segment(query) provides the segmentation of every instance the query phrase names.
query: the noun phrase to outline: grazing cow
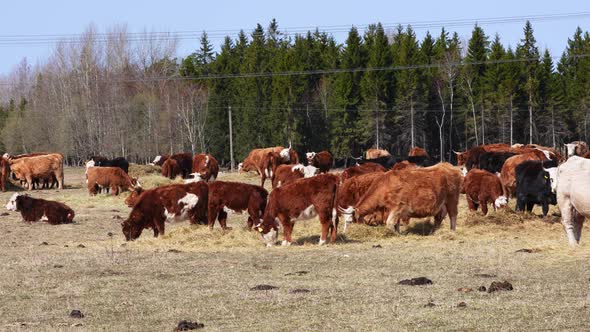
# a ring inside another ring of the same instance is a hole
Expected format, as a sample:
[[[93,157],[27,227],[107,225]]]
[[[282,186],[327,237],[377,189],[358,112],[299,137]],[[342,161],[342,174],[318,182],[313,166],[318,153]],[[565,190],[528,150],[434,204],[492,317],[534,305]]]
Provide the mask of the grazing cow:
[[[122,227],[122,231],[127,241],[138,239],[144,229],[152,228],[155,237],[165,234],[165,221],[179,221],[189,219],[191,224],[203,223],[207,223],[207,216],[208,187],[206,182],[195,182],[187,184],[175,184],[163,186],[144,191],[139,197],[128,218],[121,223]]]
[[[408,156],[411,157],[415,157],[419,156],[428,157],[430,158],[429,154],[427,153],[425,149],[418,147],[414,147],[409,151]]]
[[[368,149],[366,152],[365,158],[368,159],[375,159],[381,157],[387,157],[392,155],[386,150],[380,149]]]
[[[139,196],[145,191],[142,187],[136,186],[131,192],[131,193],[125,200],[125,204],[129,207],[134,207],[139,199]]]
[[[517,166],[515,171],[517,184],[516,191],[517,202],[516,207],[516,211],[524,211],[531,212],[535,204],[540,204],[542,207],[543,216],[547,215],[549,208],[549,204],[557,205],[556,196],[552,193],[549,173],[543,169],[548,168],[557,167],[557,163],[553,160],[545,161],[535,161],[529,160],[521,163]]]
[[[586,142],[582,141],[575,141],[564,145],[566,146],[567,152],[567,156],[568,158],[574,156],[582,156],[588,152],[588,146]]]
[[[104,157],[95,156],[86,163],[86,169],[93,167],[117,167],[122,169],[126,173],[128,173],[129,167],[129,162],[123,157],[118,157],[111,160]]]
[[[178,163],[175,159],[169,158],[162,164],[161,170],[161,174],[165,177],[170,179],[174,179],[179,175],[182,173],[182,172]]]
[[[26,195],[14,193],[6,205],[7,210],[20,212],[23,220],[28,222],[45,221],[53,225],[71,223],[75,215],[74,211],[69,207],[63,203],[41,199],[37,199]]]
[[[311,152],[306,153],[307,160],[308,164],[318,168],[321,173],[327,173],[331,168],[334,162],[332,155],[327,151],[321,151],[317,153]]]
[[[582,227],[586,217],[590,217],[590,160],[585,159],[574,155],[558,167],[554,168],[545,169],[550,175],[552,192],[556,193],[557,201],[561,214],[561,219],[569,244],[572,246],[578,245],[581,239]]]
[[[245,209],[249,215],[247,222],[248,230],[252,230],[252,225],[261,223],[261,218],[266,207],[268,192],[262,187],[248,184],[233,182],[216,181],[209,183],[208,208],[208,225],[210,229],[213,229],[216,218],[218,220],[222,229],[232,229],[226,225],[228,210],[238,213],[242,213]]]
[[[353,214],[342,214],[342,211],[355,207],[360,198],[364,195],[374,182],[382,177],[386,173],[378,172],[372,172],[374,173],[369,173],[350,178],[346,180],[339,186],[338,191],[337,200],[335,205],[338,209],[338,214],[344,218],[344,226],[343,231],[345,234],[348,224],[356,221]],[[364,220],[357,220],[360,222],[364,222],[374,224],[382,224],[384,220],[383,215],[384,211],[382,210],[376,213],[370,218],[364,218]]]
[[[507,159],[515,155],[515,153],[511,152],[486,152],[480,155],[478,168],[493,173],[497,173],[501,172],[502,167]]]
[[[494,210],[505,207],[507,203],[507,197],[503,195],[502,185],[500,179],[494,174],[484,170],[476,169],[471,169],[467,174],[463,182],[462,193],[465,193],[469,209],[475,211],[481,206],[482,215],[487,215],[488,210],[487,205],[491,204]]]
[[[187,179],[192,170],[193,158],[192,154],[190,153],[178,153],[170,156],[169,159],[173,159],[177,161],[179,168],[180,166],[181,174],[183,179]]]
[[[167,159],[169,159],[170,155],[164,154],[165,155],[160,155],[156,156],[152,162],[153,165],[162,166]]]
[[[281,146],[271,148],[257,149],[252,150],[243,162],[238,165],[238,169],[241,174],[241,172],[256,171],[261,177],[261,186],[264,186],[264,183],[267,178],[272,178],[272,173],[275,167],[282,163],[291,164],[295,164],[299,163],[298,155],[291,147],[285,148]]]
[[[435,229],[439,228],[447,213],[450,218],[450,229],[455,231],[458,211],[458,203],[463,177],[460,170],[448,163],[440,163],[434,166],[423,168],[413,168],[386,172],[379,180],[374,182],[360,200],[356,204],[355,208],[341,209],[342,214],[354,214],[358,218],[383,210],[387,216],[386,225],[394,225],[395,230],[399,233],[400,221],[409,222],[410,218],[422,218],[434,216],[434,225]]]
[[[273,189],[302,178],[308,178],[319,174],[319,169],[313,166],[303,166],[301,163],[296,165],[279,165],[273,174],[272,183],[272,187]]]
[[[136,178],[132,178],[119,167],[92,167],[88,169],[87,187],[90,195],[96,195],[99,189],[105,188],[109,188],[113,196],[117,195],[122,191],[132,190],[135,186],[140,186]]]
[[[385,172],[387,169],[381,165],[374,163],[369,162],[363,164],[347,168],[341,175],[343,181],[350,178],[360,175],[375,172]]]
[[[219,170],[219,166],[218,162],[212,155],[208,154],[198,154],[194,156],[192,164],[192,173],[190,174],[193,178],[192,182],[193,181],[202,181],[200,180],[209,181],[209,180],[213,181],[217,178]]]
[[[328,173],[290,183],[276,189],[271,192],[262,222],[255,228],[261,233],[263,240],[267,246],[272,246],[277,239],[278,227],[277,219],[281,224],[284,232],[283,245],[289,245],[293,242],[292,235],[295,220],[305,220],[318,216],[322,227],[319,243],[321,245],[325,243],[329,232],[331,231],[331,242],[336,241],[338,218],[334,203],[336,198],[339,179],[336,175]]]
[[[56,153],[52,153],[50,154],[14,159],[6,153],[3,157],[4,160],[9,163],[11,171],[12,171],[18,179],[26,179],[29,191],[33,189],[34,178],[42,179],[55,177],[57,180],[59,189],[63,191],[63,181],[64,177],[63,168],[63,155]]]
[[[521,163],[528,160],[548,160],[543,154],[539,155],[535,153],[527,153],[513,156],[507,159],[504,164],[502,168],[500,177],[504,191],[504,195],[508,198],[512,197],[516,192],[517,183],[516,178],[516,167]]]

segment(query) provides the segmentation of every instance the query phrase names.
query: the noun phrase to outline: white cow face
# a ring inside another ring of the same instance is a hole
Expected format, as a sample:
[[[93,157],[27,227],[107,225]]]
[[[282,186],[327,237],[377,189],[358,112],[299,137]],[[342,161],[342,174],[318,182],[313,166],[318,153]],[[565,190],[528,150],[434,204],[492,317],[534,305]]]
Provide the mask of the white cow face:
[[[161,160],[161,156],[159,155],[157,156],[156,156],[152,162],[152,164],[156,164],[157,163]]]
[[[507,205],[508,201],[506,196],[500,196],[495,200],[494,204],[496,208],[503,208]]]
[[[553,167],[551,168],[544,169],[548,174],[549,172],[549,177],[551,185],[552,192],[556,194],[558,182],[558,169],[557,167]]]
[[[290,160],[290,149],[288,148],[281,150],[280,155],[284,162],[289,162]]]
[[[316,155],[316,153],[314,152],[307,152],[306,155],[306,159],[309,161],[307,162],[311,162]]]
[[[18,193],[14,193],[9,200],[5,207],[6,207],[7,210],[12,211],[17,211],[17,207],[16,200],[19,195],[20,197],[20,194]]]
[[[567,150],[567,154],[568,158],[574,155],[575,155],[576,149],[577,144],[573,143],[567,143],[569,144],[565,144]]]

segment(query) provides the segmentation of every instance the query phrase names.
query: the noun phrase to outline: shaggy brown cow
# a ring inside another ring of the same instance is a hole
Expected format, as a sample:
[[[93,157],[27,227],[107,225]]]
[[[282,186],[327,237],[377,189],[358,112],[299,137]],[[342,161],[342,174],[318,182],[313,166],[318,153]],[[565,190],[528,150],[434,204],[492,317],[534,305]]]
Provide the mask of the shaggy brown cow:
[[[124,200],[125,204],[129,207],[134,207],[139,199],[139,197],[145,190],[141,187],[135,187],[131,192],[131,194]]]
[[[198,154],[193,157],[192,171],[191,175],[195,179],[192,181],[202,181],[200,180],[209,181],[214,181],[217,177],[219,170],[219,166],[218,162],[212,155],[208,154]]]
[[[371,148],[373,149],[368,149],[366,152],[365,159],[375,159],[381,157],[388,157],[392,155],[386,150],[382,149],[377,149]]]
[[[492,204],[494,211],[498,208],[502,208],[506,206],[507,202],[507,197],[503,195],[503,191],[501,181],[496,175],[484,170],[477,169],[473,169],[469,171],[464,180],[462,190],[461,192],[466,194],[467,203],[470,210],[475,211],[481,206],[481,210],[485,216],[488,211],[487,204]]]
[[[257,149],[252,150],[243,162],[238,165],[238,169],[241,174],[241,172],[256,171],[261,177],[261,186],[264,186],[264,183],[267,178],[272,178],[274,170],[279,164],[290,164],[292,163],[297,164],[299,161],[298,155],[291,147],[285,148],[281,146],[271,148]]]
[[[421,156],[426,157],[430,157],[428,153],[427,153],[425,149],[419,147],[415,147],[411,149],[408,154],[409,157]]]
[[[331,168],[333,164],[333,158],[331,154],[327,151],[321,151],[317,153],[311,152],[306,153],[306,156],[308,164],[318,168],[320,173],[327,173]]]
[[[342,181],[360,175],[375,172],[385,172],[386,170],[384,166],[374,163],[368,162],[363,164],[351,167],[345,169],[341,175]]]
[[[89,167],[88,172],[87,187],[90,195],[96,195],[100,187],[101,188],[109,188],[112,196],[118,195],[120,191],[124,191],[131,190],[135,187],[140,185],[136,179],[131,177],[121,169],[117,167]]]
[[[472,154],[480,151],[481,148],[481,153],[486,152],[510,152],[511,147],[508,144],[498,143],[496,144],[490,144],[478,146],[472,148],[464,152],[458,152],[454,151],[456,155],[457,159],[457,166],[461,166],[465,165],[470,158]]]
[[[59,202],[33,198],[27,195],[16,193],[14,193],[6,205],[6,209],[12,211],[19,211],[24,221],[30,222],[45,221],[53,225],[71,223],[75,215],[74,211],[66,205]]]
[[[349,214],[353,213],[359,218],[383,209],[388,217],[386,223],[388,225],[394,224],[398,233],[400,221],[408,222],[410,218],[422,218],[434,216],[434,228],[437,229],[447,214],[450,218],[450,230],[455,230],[458,211],[458,202],[463,178],[460,170],[447,163],[440,163],[434,166],[422,168],[412,168],[387,172],[379,180],[375,181],[359,201],[354,209],[341,209],[342,214]]]
[[[521,163],[528,160],[541,160],[539,161],[549,160],[544,154],[532,153],[526,153],[513,156],[507,159],[504,164],[502,168],[500,177],[503,189],[503,194],[508,198],[513,197],[516,191],[516,167]]]
[[[301,163],[296,165],[279,165],[275,170],[273,174],[272,183],[272,187],[273,189],[302,178],[308,178],[319,174],[319,169],[313,166],[303,166]]]
[[[170,179],[174,179],[179,175],[182,173],[182,172],[178,163],[175,159],[169,158],[162,164],[161,171],[162,176],[166,177]]]
[[[167,159],[169,159],[170,155],[164,154],[165,155],[160,155],[156,156],[152,162],[153,165],[162,166]]]
[[[272,246],[277,239],[278,227],[277,220],[281,222],[284,232],[284,238],[283,245],[290,245],[293,241],[291,236],[295,220],[310,219],[318,215],[322,228],[319,244],[321,245],[325,243],[329,232],[331,231],[331,241],[335,242],[337,233],[338,217],[334,204],[336,197],[339,179],[336,175],[330,173],[296,181],[280,187],[271,192],[262,222],[257,228],[267,246]]]
[[[364,174],[354,177],[348,179],[343,182],[338,189],[338,193],[335,206],[337,207],[339,216],[342,216],[342,211],[347,209],[354,208],[359,200],[367,191],[373,183],[375,181],[381,178],[386,173],[378,172],[374,172],[372,173]],[[364,218],[364,220],[357,220],[360,222],[364,222],[370,224],[382,224],[384,220],[383,217],[383,210],[377,211],[372,218]],[[344,227],[343,232],[346,232],[347,226],[348,224],[356,221],[353,214],[344,214]]]
[[[191,224],[204,223],[208,222],[206,216],[207,212],[208,190],[207,184],[203,182],[195,182],[187,184],[175,184],[163,186],[148,190],[142,193],[127,219],[121,223],[123,233],[127,241],[138,239],[144,229],[152,228],[155,237],[165,234],[165,221],[179,221],[189,219]]]
[[[11,171],[20,179],[26,179],[29,191],[33,189],[33,183],[35,178],[45,179],[54,176],[57,180],[59,189],[63,190],[63,181],[64,177],[63,168],[63,155],[56,153],[29,157],[23,157],[16,159],[7,154],[2,157],[9,163]]]
[[[226,225],[228,210],[238,214],[245,210],[249,213],[247,223],[248,230],[251,230],[253,225],[261,223],[261,218],[264,212],[266,205],[268,193],[263,187],[248,184],[233,182],[216,181],[209,183],[208,214],[208,225],[210,229],[213,229],[216,218],[219,222],[222,229],[232,229]]]

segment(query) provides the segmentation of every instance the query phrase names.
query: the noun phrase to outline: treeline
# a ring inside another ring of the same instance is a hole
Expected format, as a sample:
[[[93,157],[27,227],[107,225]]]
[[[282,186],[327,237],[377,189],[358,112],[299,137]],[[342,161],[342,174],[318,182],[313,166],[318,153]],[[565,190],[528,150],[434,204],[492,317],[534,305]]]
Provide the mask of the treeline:
[[[59,43],[47,62],[32,67],[24,61],[2,87],[6,100],[0,111],[3,149],[13,153],[37,151],[62,151],[72,161],[83,160],[89,155],[124,156],[135,161],[147,161],[157,154],[184,151],[213,153],[223,164],[229,160],[229,108],[232,114],[235,159],[241,161],[252,148],[292,144],[300,152],[329,149],[336,157],[358,156],[369,147],[380,147],[403,155],[413,146],[422,146],[437,158],[450,159],[454,150],[461,150],[473,145],[497,142],[538,144],[554,146],[577,139],[588,140],[588,120],[590,105],[590,35],[577,28],[560,58],[538,48],[530,22],[525,23],[521,40],[514,48],[504,45],[498,35],[490,36],[477,25],[465,43],[458,36],[443,29],[436,35],[428,34],[420,41],[410,26],[387,31],[379,23],[362,32],[352,27],[344,44],[339,44],[331,35],[317,30],[294,36],[283,34],[274,19],[265,30],[259,23],[249,35],[242,31],[236,38],[227,36],[217,53],[204,32],[197,50],[185,58],[176,58],[176,41],[172,35],[142,34],[140,38],[119,27],[103,35],[90,28],[78,40]]]

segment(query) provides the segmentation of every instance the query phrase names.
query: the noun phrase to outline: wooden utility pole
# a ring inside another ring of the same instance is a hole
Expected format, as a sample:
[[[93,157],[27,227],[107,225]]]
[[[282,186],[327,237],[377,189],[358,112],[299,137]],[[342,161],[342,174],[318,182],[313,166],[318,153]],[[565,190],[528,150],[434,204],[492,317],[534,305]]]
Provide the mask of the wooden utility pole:
[[[233,148],[233,138],[232,119],[232,113],[231,106],[228,106],[229,129],[230,147],[230,169],[233,173],[235,165],[234,159]]]

